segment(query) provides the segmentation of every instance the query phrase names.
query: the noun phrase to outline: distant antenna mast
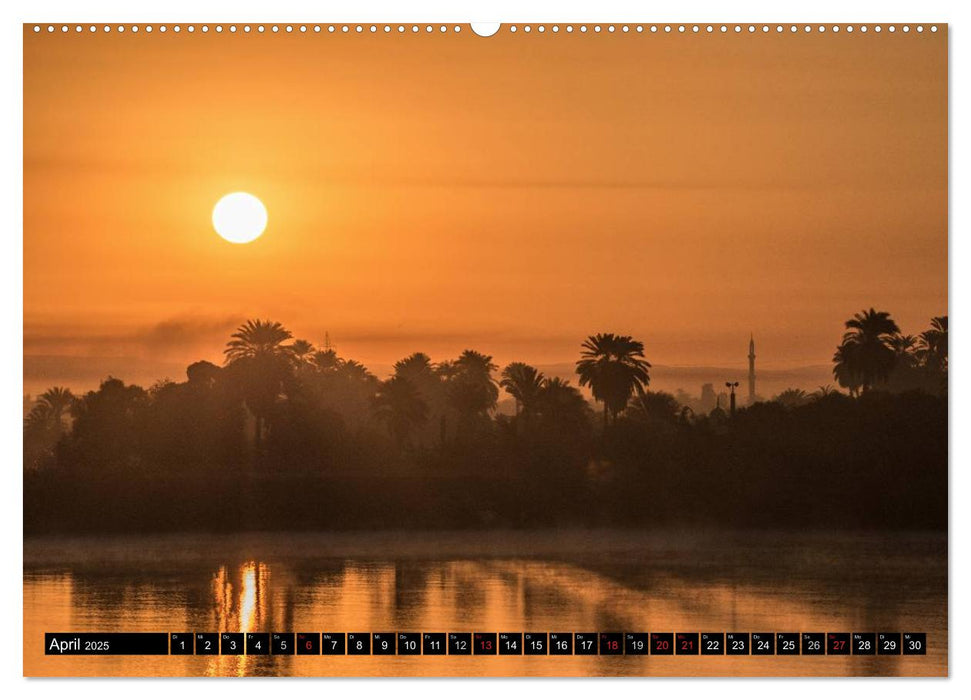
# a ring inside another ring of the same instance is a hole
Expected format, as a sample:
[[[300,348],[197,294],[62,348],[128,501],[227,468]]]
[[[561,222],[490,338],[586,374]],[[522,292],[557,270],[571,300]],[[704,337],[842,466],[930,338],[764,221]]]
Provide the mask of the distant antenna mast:
[[[326,351],[330,351],[332,349],[331,344],[330,336],[328,331],[325,331],[325,333],[324,346]]]

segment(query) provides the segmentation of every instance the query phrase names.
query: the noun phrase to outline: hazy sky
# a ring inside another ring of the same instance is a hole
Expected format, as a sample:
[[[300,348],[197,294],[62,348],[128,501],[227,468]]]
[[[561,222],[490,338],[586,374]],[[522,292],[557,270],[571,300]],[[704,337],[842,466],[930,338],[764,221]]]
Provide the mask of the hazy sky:
[[[754,331],[762,366],[781,368],[828,363],[847,317],[867,306],[890,310],[906,332],[916,333],[947,310],[947,78],[945,34],[677,35],[566,34],[474,36],[466,29],[460,35],[350,35],[24,34],[24,264],[25,382],[56,383],[59,368],[177,367],[197,358],[219,361],[227,333],[247,316],[281,320],[298,336],[321,343],[326,329],[340,353],[379,367],[418,349],[440,359],[472,346],[503,361],[573,361],[582,337],[601,330],[634,334],[657,365],[742,365]],[[211,209],[223,193],[248,190],[266,202],[270,223],[263,237],[248,245],[227,244],[211,230]]]

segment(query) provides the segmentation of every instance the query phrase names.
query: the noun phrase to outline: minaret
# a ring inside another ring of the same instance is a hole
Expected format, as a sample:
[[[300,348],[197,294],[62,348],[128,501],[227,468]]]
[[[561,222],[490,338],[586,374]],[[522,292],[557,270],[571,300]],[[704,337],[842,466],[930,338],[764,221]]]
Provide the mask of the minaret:
[[[748,355],[749,364],[748,387],[748,402],[750,406],[756,402],[756,390],[755,385],[756,381],[755,366],[755,361],[756,357],[755,353],[754,336],[750,334],[749,354]]]

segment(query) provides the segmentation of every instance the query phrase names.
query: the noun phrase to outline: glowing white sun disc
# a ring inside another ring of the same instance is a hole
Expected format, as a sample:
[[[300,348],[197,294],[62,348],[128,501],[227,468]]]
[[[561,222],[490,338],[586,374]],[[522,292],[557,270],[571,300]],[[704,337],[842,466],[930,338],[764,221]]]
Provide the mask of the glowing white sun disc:
[[[226,241],[239,244],[248,243],[259,237],[266,228],[268,217],[266,208],[258,198],[246,192],[234,192],[221,198],[214,207],[212,215],[212,222],[215,230]]]

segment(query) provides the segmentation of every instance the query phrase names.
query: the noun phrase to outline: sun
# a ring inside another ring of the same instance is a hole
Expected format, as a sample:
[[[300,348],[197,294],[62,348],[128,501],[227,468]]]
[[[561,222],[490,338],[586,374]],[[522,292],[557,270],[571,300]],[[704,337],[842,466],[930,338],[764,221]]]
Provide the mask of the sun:
[[[266,208],[258,198],[251,194],[244,192],[235,192],[223,196],[214,207],[212,215],[212,222],[215,230],[224,240],[238,244],[248,243],[258,238],[264,231],[267,225],[268,217]]]

